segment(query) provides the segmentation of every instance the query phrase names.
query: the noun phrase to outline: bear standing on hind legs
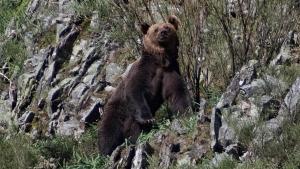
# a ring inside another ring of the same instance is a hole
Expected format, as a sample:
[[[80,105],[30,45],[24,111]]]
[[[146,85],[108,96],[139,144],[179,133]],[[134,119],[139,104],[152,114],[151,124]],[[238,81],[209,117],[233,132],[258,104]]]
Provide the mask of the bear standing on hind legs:
[[[104,155],[110,155],[115,148],[123,143],[127,137],[133,144],[137,139],[140,133],[144,130],[148,130],[154,120],[155,113],[165,101],[173,113],[178,113],[183,114],[190,105],[190,99],[183,80],[180,74],[178,60],[177,62],[179,42],[177,32],[179,21],[175,16],[170,16],[167,23],[157,23],[151,26],[147,24],[141,24],[141,30],[144,34],[143,41],[143,49],[141,58],[133,64],[131,69],[123,80],[118,86],[108,101],[104,108],[104,112],[101,120],[99,123],[98,144],[100,153]]]

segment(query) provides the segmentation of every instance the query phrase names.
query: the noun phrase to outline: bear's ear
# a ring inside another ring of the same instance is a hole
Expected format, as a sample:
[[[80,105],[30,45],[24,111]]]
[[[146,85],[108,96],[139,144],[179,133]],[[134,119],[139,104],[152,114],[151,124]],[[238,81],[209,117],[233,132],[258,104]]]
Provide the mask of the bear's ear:
[[[144,35],[147,34],[148,29],[150,28],[149,24],[145,23],[142,23],[140,27],[141,30]]]
[[[168,17],[168,22],[172,24],[175,28],[177,31],[180,24],[180,23],[179,19],[174,15],[172,15]]]

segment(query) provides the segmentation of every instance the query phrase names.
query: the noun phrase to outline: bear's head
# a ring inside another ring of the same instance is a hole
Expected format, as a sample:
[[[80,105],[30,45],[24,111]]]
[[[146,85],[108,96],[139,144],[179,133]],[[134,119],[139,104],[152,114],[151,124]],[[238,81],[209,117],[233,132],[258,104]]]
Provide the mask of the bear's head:
[[[142,24],[141,26],[141,30],[144,34],[143,41],[144,50],[149,53],[151,54],[158,55],[172,55],[176,54],[177,56],[178,50],[179,42],[177,34],[178,27],[180,22],[176,16],[172,15],[168,17],[168,22],[166,23],[158,23],[151,25],[151,26],[146,23]]]

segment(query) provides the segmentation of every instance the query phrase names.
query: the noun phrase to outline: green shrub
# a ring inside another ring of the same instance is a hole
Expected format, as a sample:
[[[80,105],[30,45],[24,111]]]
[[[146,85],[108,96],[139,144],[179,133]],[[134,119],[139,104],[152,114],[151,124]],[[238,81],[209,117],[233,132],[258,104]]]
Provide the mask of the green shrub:
[[[300,124],[296,123],[292,123],[289,121],[285,121],[281,129],[281,134],[278,136],[274,135],[274,138],[266,143],[262,145],[256,146],[254,146],[255,154],[259,157],[257,158],[262,159],[269,162],[270,165],[273,164],[273,166],[284,166],[287,168],[290,166],[299,167],[300,165],[299,157],[300,139],[299,134],[300,136]]]
[[[23,67],[23,64],[26,59],[28,54],[25,46],[23,42],[15,39],[9,39],[11,40],[7,40],[1,47],[0,45],[0,64],[8,63],[8,66],[10,71],[8,75],[8,77],[10,77],[15,73],[16,73],[15,76],[22,71]]]

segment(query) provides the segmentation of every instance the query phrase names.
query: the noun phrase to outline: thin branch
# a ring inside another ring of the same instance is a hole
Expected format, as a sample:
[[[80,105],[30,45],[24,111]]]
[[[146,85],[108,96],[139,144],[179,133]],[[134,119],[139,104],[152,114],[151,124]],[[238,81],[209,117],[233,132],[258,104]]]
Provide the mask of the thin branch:
[[[1,76],[7,80],[8,80],[11,85],[11,80],[4,74],[0,72],[0,76]]]

